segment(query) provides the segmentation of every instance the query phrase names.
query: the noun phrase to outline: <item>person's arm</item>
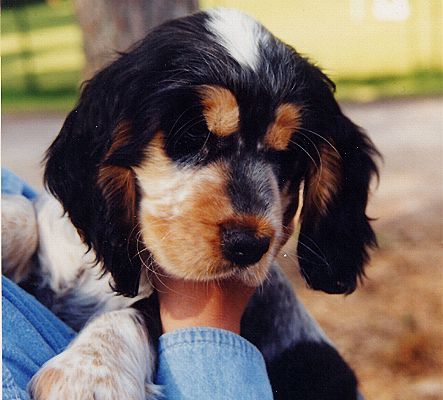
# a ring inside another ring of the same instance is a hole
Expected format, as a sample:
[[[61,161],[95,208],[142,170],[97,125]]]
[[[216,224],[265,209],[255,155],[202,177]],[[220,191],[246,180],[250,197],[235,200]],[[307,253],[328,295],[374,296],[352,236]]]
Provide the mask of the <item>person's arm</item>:
[[[2,277],[2,375],[3,379],[2,386],[4,399],[30,400],[26,390],[28,382],[44,363],[64,350],[75,336],[75,332],[33,297],[7,278]]]
[[[200,283],[173,279],[162,276],[161,283],[157,281],[157,289],[160,305],[160,312],[164,334],[160,337],[158,353],[158,369],[156,383],[163,386],[162,390],[166,399],[191,399],[195,400],[206,399],[272,399],[272,392],[263,357],[257,348],[239,335],[241,318],[244,310],[254,289],[235,281],[227,281]]]

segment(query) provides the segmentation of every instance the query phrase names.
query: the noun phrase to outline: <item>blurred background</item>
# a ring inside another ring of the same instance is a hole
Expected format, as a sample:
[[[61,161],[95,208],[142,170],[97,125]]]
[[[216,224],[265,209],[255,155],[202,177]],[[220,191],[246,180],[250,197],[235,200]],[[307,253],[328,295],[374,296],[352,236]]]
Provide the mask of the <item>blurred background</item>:
[[[46,149],[58,132],[66,114],[75,104],[80,83],[141,37],[154,26],[167,19],[214,6],[236,7],[254,16],[279,37],[318,64],[337,84],[337,96],[347,114],[358,124],[366,129],[384,156],[379,186],[375,185],[368,212],[373,219],[380,246],[374,254],[362,287],[352,295],[336,297],[308,290],[298,276],[293,240],[282,253],[280,259],[298,294],[356,371],[367,399],[430,400],[443,398],[443,206],[442,202],[443,188],[443,0],[281,0],[265,1],[243,0],[50,0],[43,1],[3,0],[1,18],[2,92],[2,164],[26,179],[38,189],[42,188],[42,168],[40,162]]]

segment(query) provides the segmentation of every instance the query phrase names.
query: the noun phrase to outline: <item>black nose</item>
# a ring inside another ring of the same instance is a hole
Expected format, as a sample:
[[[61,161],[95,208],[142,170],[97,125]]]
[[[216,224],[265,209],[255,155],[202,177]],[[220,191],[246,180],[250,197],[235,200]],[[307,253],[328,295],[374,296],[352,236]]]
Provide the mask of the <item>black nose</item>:
[[[242,266],[247,266],[258,262],[269,249],[270,241],[270,237],[261,237],[263,238],[256,237],[253,231],[240,228],[223,229],[222,236],[222,252],[224,257],[235,264]]]

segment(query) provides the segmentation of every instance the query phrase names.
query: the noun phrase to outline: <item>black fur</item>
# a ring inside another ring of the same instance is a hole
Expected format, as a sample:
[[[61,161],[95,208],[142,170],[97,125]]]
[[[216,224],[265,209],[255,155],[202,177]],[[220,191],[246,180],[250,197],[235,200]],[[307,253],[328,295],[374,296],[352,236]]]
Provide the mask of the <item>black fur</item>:
[[[268,372],[273,390],[275,400],[357,400],[357,380],[353,372],[333,347],[323,342],[300,342],[284,352],[278,359],[268,365]]]
[[[328,293],[344,293],[349,294],[355,290],[357,283],[357,279],[363,276],[364,272],[363,268],[369,258],[368,251],[370,247],[376,246],[376,239],[365,212],[368,199],[369,187],[372,176],[378,174],[377,168],[373,160],[378,154],[368,137],[346,117],[340,113],[333,118],[328,126],[331,131],[331,136],[340,155],[342,162],[342,177],[340,186],[333,200],[328,206],[327,210],[305,211],[302,215],[302,222],[297,252],[302,273],[311,288],[323,290]]]
[[[377,152],[368,138],[343,115],[333,96],[334,85],[320,70],[288,46],[267,33],[267,46],[260,46],[260,61],[256,71],[241,65],[227,53],[205,26],[207,13],[199,13],[192,16],[168,22],[151,32],[148,36],[85,84],[78,106],[69,114],[59,135],[48,151],[45,178],[47,187],[61,202],[85,241],[113,275],[117,292],[132,296],[137,293],[141,263],[137,251],[134,229],[138,222],[136,212],[128,216],[120,192],[110,198],[105,195],[107,188],[97,184],[100,169],[106,166],[118,166],[131,172],[133,167],[139,165],[151,138],[160,129],[168,134],[166,152],[177,164],[206,164],[218,159],[228,160],[232,164],[247,165],[249,160],[264,164],[275,172],[281,187],[289,181],[295,204],[300,181],[308,179],[312,158],[316,158],[316,147],[328,141],[334,142],[343,161],[342,186],[326,210],[304,211],[300,239],[312,243],[313,252],[300,245],[298,249],[302,273],[311,287],[331,293],[348,293],[355,289],[357,278],[362,275],[368,249],[376,243],[365,212],[369,182],[376,169],[373,159]],[[196,87],[209,84],[218,85],[232,90],[238,102],[241,116],[240,134],[244,142],[241,158],[237,158],[239,149],[233,137],[220,139],[211,136],[207,142],[207,129],[203,121],[199,122],[202,108],[198,106]],[[278,105],[289,101],[303,107],[302,135],[294,136],[292,145],[285,151],[257,151],[256,142],[264,135]],[[269,200],[264,188],[262,197],[254,195],[244,169],[236,168],[230,184],[244,189],[236,191],[232,204],[243,210],[269,207]],[[109,156],[114,132],[122,121],[131,125],[130,141]],[[285,213],[285,223],[293,216],[297,207],[292,205]],[[206,142],[207,152],[203,154],[199,151]]]

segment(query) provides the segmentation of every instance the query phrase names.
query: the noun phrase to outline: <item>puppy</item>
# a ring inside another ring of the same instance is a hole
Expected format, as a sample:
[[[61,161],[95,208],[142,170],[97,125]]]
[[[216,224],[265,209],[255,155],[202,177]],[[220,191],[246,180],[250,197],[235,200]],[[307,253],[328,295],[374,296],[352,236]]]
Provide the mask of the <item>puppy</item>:
[[[325,74],[251,18],[234,10],[217,9],[164,23],[84,85],[78,105],[68,116],[60,133],[47,152],[45,183],[54,197],[41,198],[37,204],[40,234],[38,291],[46,287],[52,290],[51,308],[81,332],[67,350],[45,364],[30,383],[30,392],[35,399],[141,399],[158,397],[159,389],[152,383],[155,361],[155,333],[158,320],[149,274],[158,271],[183,279],[206,281],[233,277],[261,289],[252,300],[242,322],[242,334],[260,348],[267,362],[276,399],[357,399],[357,383],[354,375],[297,299],[275,263],[275,258],[291,232],[291,222],[299,208],[301,222],[297,252],[301,272],[309,287],[331,293],[352,293],[364,271],[369,249],[377,243],[365,212],[371,177],[378,173],[374,158],[379,154],[367,136],[343,114],[333,95],[334,84]]]

